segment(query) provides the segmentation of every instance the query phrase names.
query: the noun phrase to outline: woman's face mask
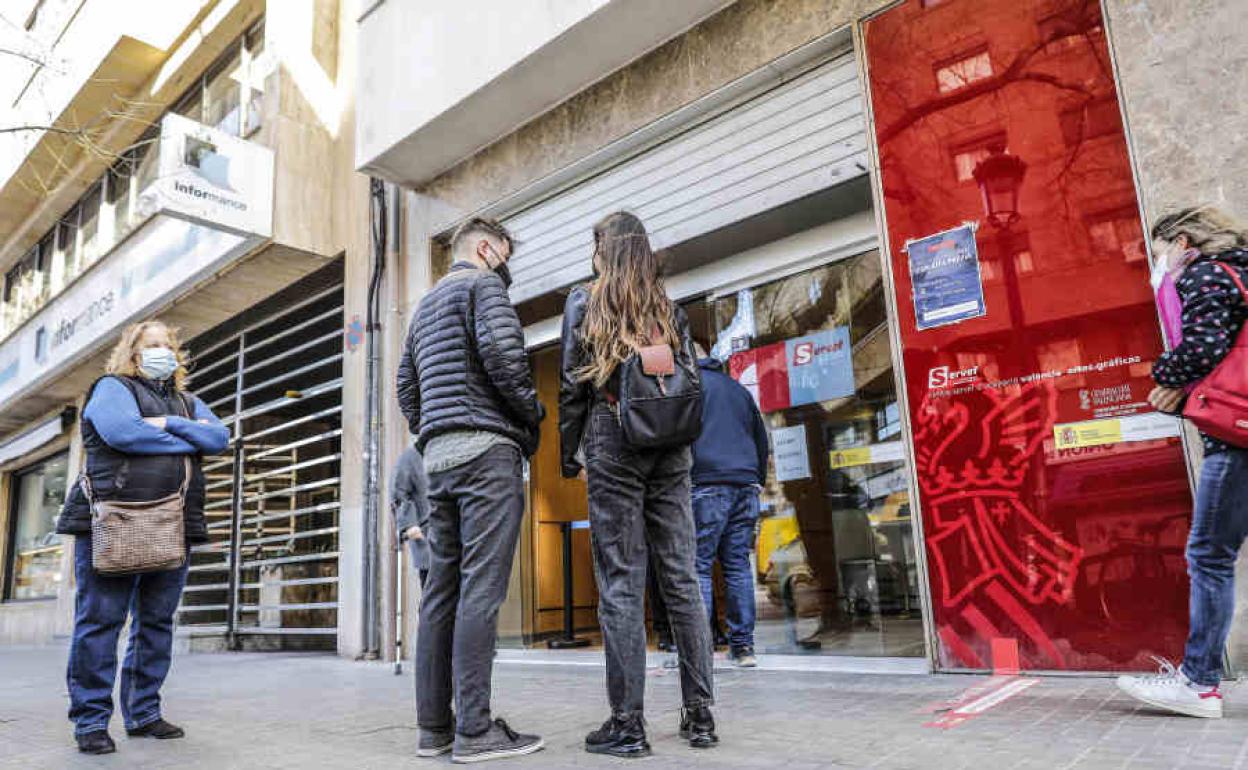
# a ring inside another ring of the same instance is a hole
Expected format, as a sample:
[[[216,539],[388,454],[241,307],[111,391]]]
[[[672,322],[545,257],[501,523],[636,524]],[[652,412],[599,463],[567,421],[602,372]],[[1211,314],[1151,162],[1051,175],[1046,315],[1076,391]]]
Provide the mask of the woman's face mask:
[[[167,347],[150,347],[142,350],[140,354],[140,362],[139,369],[142,374],[149,379],[160,381],[168,379],[175,371],[178,365],[177,357],[174,351]]]

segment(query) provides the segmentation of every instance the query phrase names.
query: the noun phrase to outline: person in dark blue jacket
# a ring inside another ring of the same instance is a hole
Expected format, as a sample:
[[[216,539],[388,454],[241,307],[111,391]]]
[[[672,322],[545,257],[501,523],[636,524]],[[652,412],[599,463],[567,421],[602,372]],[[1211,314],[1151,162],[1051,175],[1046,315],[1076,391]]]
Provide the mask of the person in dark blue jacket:
[[[92,386],[80,422],[86,456],[84,475],[89,478],[92,500],[155,501],[185,489],[185,535],[189,545],[209,540],[203,514],[204,486],[200,457],[225,450],[230,432],[201,400],[183,389],[185,370],[175,331],[156,320],[127,327],[108,362],[107,373]],[[128,615],[131,620],[131,630],[120,678],[120,704],[128,735],[166,739],[183,738],[184,730],[162,719],[160,690],[171,665],[174,619],[189,567],[127,575],[104,575],[94,570],[92,558],[91,505],[82,482],[73,485],[57,523],[57,533],[75,536],[74,565],[77,587],[74,627],[70,645],[67,675],[70,715],[80,752],[101,755],[116,750],[107,730],[113,711],[117,642]]]
[[[725,602],[730,658],[739,667],[757,666],[754,649],[755,601],[749,554],[753,547],[759,511],[759,493],[766,478],[769,453],[768,432],[753,398],[745,388],[722,371],[721,362],[704,356],[700,361],[703,390],[703,431],[693,446],[692,494],[697,533],[697,566],[705,606],[712,612],[712,568],[718,557],[725,582]]]

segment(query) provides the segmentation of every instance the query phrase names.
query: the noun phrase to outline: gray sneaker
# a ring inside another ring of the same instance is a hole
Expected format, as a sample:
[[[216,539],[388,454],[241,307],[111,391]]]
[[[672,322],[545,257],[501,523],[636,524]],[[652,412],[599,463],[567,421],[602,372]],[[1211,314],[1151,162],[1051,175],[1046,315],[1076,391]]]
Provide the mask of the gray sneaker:
[[[436,757],[451,751],[455,737],[454,728],[436,729],[420,728],[419,732],[418,747],[416,753],[417,757]]]
[[[525,755],[544,749],[544,742],[539,736],[520,734],[511,729],[503,719],[495,719],[488,730],[483,734],[476,736],[455,735],[452,761],[456,763],[472,763]]]

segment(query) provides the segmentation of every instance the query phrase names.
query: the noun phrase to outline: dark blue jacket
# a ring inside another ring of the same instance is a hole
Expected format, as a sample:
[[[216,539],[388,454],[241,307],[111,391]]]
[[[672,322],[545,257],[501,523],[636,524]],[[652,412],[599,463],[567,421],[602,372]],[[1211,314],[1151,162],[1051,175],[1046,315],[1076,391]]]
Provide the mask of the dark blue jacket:
[[[722,371],[722,364],[715,359],[707,358],[699,361],[702,377],[703,399],[702,433],[693,446],[692,481],[694,485],[728,484],[733,485],[764,484],[766,476],[769,447],[767,430],[760,413],[749,391]]]

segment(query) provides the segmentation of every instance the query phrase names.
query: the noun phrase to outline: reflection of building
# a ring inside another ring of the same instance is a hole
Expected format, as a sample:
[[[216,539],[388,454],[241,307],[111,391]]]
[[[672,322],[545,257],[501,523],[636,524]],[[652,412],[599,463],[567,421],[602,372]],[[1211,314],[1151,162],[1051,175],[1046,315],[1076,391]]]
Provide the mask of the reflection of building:
[[[142,26],[107,2],[82,3],[27,2],[7,18],[27,21],[15,40],[30,58],[0,57],[6,102],[19,123],[58,129],[5,134],[0,157],[0,259],[5,284],[0,316],[0,554],[4,554],[0,643],[42,641],[67,632],[73,605],[72,553],[51,530],[63,498],[82,465],[75,415],[124,324],[156,315],[176,326],[195,359],[191,385],[236,434],[228,454],[205,461],[211,544],[196,548],[178,623],[192,645],[218,647],[227,636],[244,646],[338,646],[338,529],[344,446],[360,440],[360,429],[343,420],[344,391],[357,387],[340,343],[345,313],[364,311],[344,304],[344,281],[360,280],[356,266],[367,265],[366,184],[350,171],[351,119],[337,106],[349,103],[353,12],[336,2],[269,4],[260,1],[147,4]]]

